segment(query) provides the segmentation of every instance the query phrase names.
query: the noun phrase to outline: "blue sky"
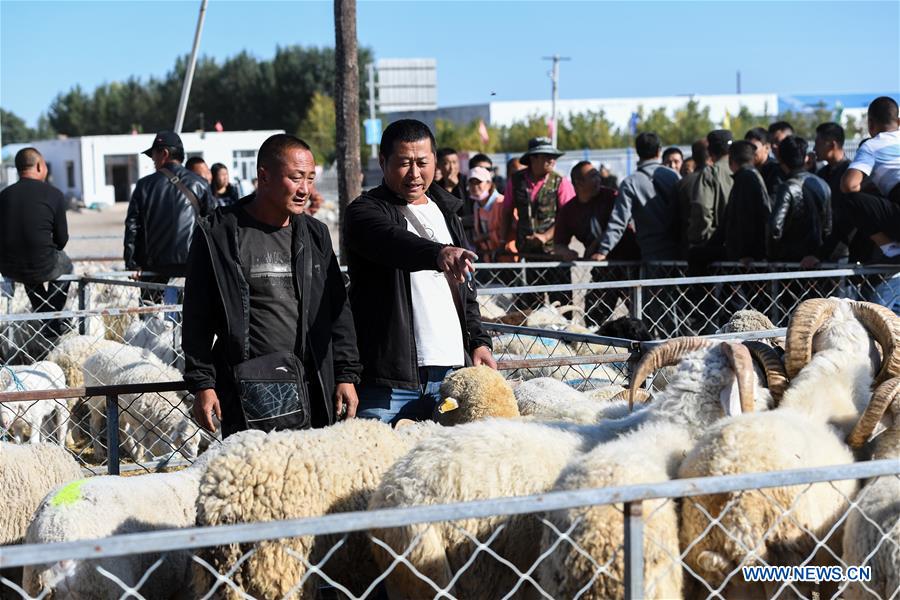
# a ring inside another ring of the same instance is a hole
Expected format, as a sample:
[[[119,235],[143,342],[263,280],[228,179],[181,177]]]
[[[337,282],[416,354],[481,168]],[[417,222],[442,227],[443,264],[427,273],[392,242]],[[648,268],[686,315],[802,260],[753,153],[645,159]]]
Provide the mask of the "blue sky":
[[[440,105],[479,103],[492,99],[515,100],[549,97],[548,66],[540,57],[556,53],[573,58],[561,66],[561,98],[729,93],[735,90],[735,71],[741,69],[744,93],[892,92],[900,89],[900,2],[829,1],[807,2],[526,2],[445,1],[389,2],[359,0],[358,33],[360,43],[372,47],[377,58],[434,57],[438,62],[438,96]],[[101,83],[136,76],[161,75],[171,68],[177,55],[189,52],[200,1],[170,1],[67,2],[0,0],[0,105],[34,124],[56,94],[80,83],[87,91]],[[332,2],[253,2],[245,0],[211,0],[200,51],[219,60],[245,49],[260,58],[271,58],[277,45],[334,45]]]

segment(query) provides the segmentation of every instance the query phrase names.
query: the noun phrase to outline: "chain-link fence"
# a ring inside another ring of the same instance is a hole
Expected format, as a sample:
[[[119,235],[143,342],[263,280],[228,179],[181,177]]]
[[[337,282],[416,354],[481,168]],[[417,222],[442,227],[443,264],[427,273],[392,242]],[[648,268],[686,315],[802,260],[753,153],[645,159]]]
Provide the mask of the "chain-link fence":
[[[0,588],[13,598],[42,598],[53,591],[61,597],[112,598],[316,598],[792,598],[897,597],[897,506],[890,515],[873,507],[866,489],[878,482],[900,485],[900,464],[895,459],[777,472],[642,483],[632,485],[553,492],[537,495],[327,515],[313,518],[156,531],[53,544],[10,546],[0,549]],[[749,498],[779,515],[775,526],[748,545],[741,531],[732,530],[725,519],[741,499]],[[803,527],[807,506],[800,501],[784,505],[782,489],[801,499],[823,488],[838,490],[846,502],[826,527],[816,531]],[[693,550],[700,544],[714,553],[718,545],[738,545],[744,556],[714,578]],[[717,511],[690,516],[703,521],[699,530],[685,527],[686,508],[708,498],[722,498]],[[860,521],[868,526],[866,539],[848,543],[844,539]],[[774,562],[775,550],[787,544],[794,551],[792,563]],[[795,538],[781,538],[784,523],[794,524]],[[857,492],[859,480],[871,481]]]

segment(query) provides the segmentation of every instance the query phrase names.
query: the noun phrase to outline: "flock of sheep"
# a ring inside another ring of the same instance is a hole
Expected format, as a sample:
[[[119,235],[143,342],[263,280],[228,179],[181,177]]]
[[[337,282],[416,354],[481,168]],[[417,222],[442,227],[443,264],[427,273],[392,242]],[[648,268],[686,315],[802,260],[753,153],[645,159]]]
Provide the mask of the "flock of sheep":
[[[83,479],[71,453],[54,444],[0,445],[0,544],[61,542],[160,529],[270,521],[363,510],[426,505],[697,477],[762,472],[900,456],[900,319],[878,304],[821,298],[802,303],[792,315],[783,350],[761,343],[682,338],[660,343],[642,357],[626,390],[613,384],[583,393],[551,377],[512,383],[485,367],[461,369],[444,380],[439,423],[403,423],[395,429],[376,421],[350,420],[322,430],[241,433],[212,445],[185,470],[126,478],[108,476]],[[147,598],[198,598],[213,589],[223,597],[317,597],[324,582],[346,595],[375,597],[381,585],[389,599],[411,599],[446,595],[461,598],[549,597],[616,598],[624,596],[623,517],[621,505],[597,505],[537,514],[418,524],[390,529],[219,546],[189,551],[26,566],[21,587],[32,596],[49,590],[59,598],[119,598],[123,589],[103,571],[132,586],[143,578],[140,594]],[[657,598],[694,597],[772,597],[782,584],[746,583],[739,573],[743,565],[872,565],[872,581],[839,589],[794,582],[791,593],[890,598],[900,590],[900,479],[883,476],[864,483],[854,480],[643,502],[645,596]],[[53,362],[69,382],[79,364],[85,384],[99,373],[104,383],[144,381],[166,364],[136,347],[107,345],[85,356],[76,356],[76,337]],[[176,441],[186,458],[195,458],[200,450],[196,428],[180,416],[159,426],[138,419],[121,425],[131,456],[157,455],[165,438]],[[647,377],[667,368],[667,385],[650,393],[641,388]],[[100,410],[90,412],[92,430],[103,426]],[[138,404],[133,414],[150,416],[155,406]]]

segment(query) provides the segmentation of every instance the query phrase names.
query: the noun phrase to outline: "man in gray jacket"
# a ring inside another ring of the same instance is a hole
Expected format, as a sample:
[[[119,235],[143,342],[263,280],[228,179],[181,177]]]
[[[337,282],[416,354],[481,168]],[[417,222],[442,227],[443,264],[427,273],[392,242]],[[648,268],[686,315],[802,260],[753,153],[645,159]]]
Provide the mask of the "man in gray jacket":
[[[621,239],[629,223],[633,219],[638,244],[643,261],[672,260],[677,259],[679,239],[677,201],[675,188],[680,178],[678,173],[662,164],[660,160],[661,143],[658,136],[651,132],[644,132],[637,136],[635,144],[639,160],[636,172],[624,179],[620,187],[620,194],[615,203],[607,227],[599,244],[597,253],[592,256],[592,260],[604,260]]]

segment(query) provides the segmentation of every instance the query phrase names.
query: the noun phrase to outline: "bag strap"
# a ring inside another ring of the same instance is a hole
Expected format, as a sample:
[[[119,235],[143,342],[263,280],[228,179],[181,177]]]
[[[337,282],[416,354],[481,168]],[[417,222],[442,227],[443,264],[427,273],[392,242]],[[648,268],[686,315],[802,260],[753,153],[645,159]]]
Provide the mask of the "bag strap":
[[[303,254],[303,276],[301,282],[301,308],[300,312],[301,326],[300,354],[301,360],[305,360],[308,334],[309,308],[309,297],[311,292],[312,270],[312,249],[308,226],[304,218],[300,217],[295,222],[295,226],[301,227],[300,234],[300,241],[302,245],[300,250]]]
[[[169,181],[171,183],[177,187],[188,199],[194,211],[196,219],[200,217],[201,213],[199,205],[199,201],[195,194],[188,188],[180,178],[167,168],[164,167],[159,169]]]
[[[413,210],[407,204],[399,207],[401,211],[416,231],[420,237],[436,242],[431,235],[428,234],[427,230]],[[448,273],[444,272],[445,280],[449,286],[452,298],[459,318],[461,323],[465,325],[464,308],[458,285],[451,281]]]

